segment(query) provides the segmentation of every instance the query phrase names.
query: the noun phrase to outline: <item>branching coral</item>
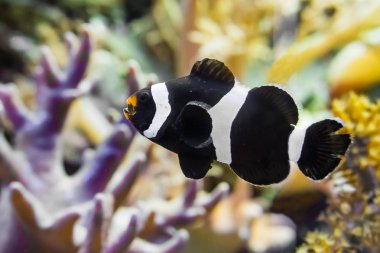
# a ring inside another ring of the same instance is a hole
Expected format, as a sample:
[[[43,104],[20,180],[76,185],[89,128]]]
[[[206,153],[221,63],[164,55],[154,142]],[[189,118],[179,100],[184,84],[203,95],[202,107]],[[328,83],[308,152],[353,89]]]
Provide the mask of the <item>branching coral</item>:
[[[345,128],[353,137],[352,145],[346,156],[346,160],[340,171],[335,172],[331,180],[333,184],[333,195],[330,200],[330,204],[324,214],[320,217],[322,222],[326,224],[328,231],[317,231],[309,233],[306,238],[306,243],[299,248],[299,252],[378,252],[380,239],[380,192],[379,188],[380,182],[379,152],[380,148],[379,141],[380,132],[378,127],[380,118],[380,102],[372,103],[366,96],[350,93],[349,96],[343,99],[334,101],[332,107],[334,114],[340,117],[346,124]]]
[[[92,47],[88,30],[84,27],[79,45],[72,35],[65,37],[70,59],[64,71],[60,71],[48,48],[44,48],[36,76],[36,110],[31,112],[22,105],[18,89],[13,85],[0,85],[0,97],[6,118],[13,131],[12,146],[2,134],[0,140],[0,175],[1,185],[0,208],[0,224],[3,231],[0,235],[0,252],[92,252],[114,253],[119,252],[175,252],[186,242],[187,234],[185,230],[175,228],[192,222],[202,216],[218,202],[228,189],[223,184],[202,200],[196,182],[191,182],[178,193],[172,203],[164,199],[156,200],[157,205],[152,208],[151,201],[131,202],[129,206],[122,206],[133,185],[150,163],[149,154],[139,151],[130,151],[130,145],[135,136],[133,130],[123,122],[115,123],[111,134],[86,158],[78,172],[70,176],[66,174],[63,163],[63,130],[69,109],[76,98],[85,94],[90,90],[92,77],[84,79]],[[129,89],[137,89],[133,70],[131,68],[127,82]],[[163,212],[166,208],[169,212]]]
[[[350,93],[347,99],[334,100],[332,107],[333,113],[342,119],[346,124],[345,129],[354,136],[353,144],[347,156],[347,166],[351,168],[359,168],[363,170],[370,168],[377,172],[379,179],[380,177],[380,152],[380,131],[379,127],[380,121],[380,100],[373,104],[369,99],[369,98],[363,95],[357,95],[354,93]]]
[[[270,34],[273,30],[274,23],[272,18],[279,9],[273,1],[255,1],[255,2],[243,0],[237,1],[193,1],[194,9],[194,16],[188,18],[194,18],[194,26],[195,30],[188,35],[190,40],[200,45],[197,54],[197,58],[210,57],[218,58],[223,61],[232,68],[234,73],[239,73],[247,62],[248,58],[260,59],[267,58],[270,51],[269,44]]]
[[[312,61],[325,55],[341,45],[356,39],[361,32],[369,28],[379,24],[378,13],[380,9],[379,1],[365,1],[359,0],[345,1],[345,4],[340,4],[341,0],[327,1],[321,1],[303,0],[301,5],[300,16],[300,21],[297,38],[299,39],[289,47],[288,50],[275,61],[268,73],[268,80],[271,82],[285,83],[296,73]]]

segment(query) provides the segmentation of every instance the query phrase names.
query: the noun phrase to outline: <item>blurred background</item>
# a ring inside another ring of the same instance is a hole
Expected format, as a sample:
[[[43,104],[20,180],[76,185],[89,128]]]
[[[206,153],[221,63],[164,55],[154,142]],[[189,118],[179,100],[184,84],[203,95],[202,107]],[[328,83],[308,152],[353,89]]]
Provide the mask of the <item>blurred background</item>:
[[[235,253],[258,252],[380,252],[380,51],[380,2],[375,0],[135,0],[0,0],[0,253],[27,252],[126,252]],[[215,58],[224,62],[241,82],[251,87],[269,83],[283,85],[300,105],[300,125],[327,117],[340,117],[345,123],[344,131],[352,134],[352,144],[341,164],[328,178],[319,182],[311,182],[295,168],[283,183],[267,187],[253,186],[239,179],[227,168],[215,163],[205,179],[195,181],[186,179],[180,169],[177,156],[142,138],[121,114],[125,99],[135,91],[153,83],[187,75],[195,61],[206,57]]]

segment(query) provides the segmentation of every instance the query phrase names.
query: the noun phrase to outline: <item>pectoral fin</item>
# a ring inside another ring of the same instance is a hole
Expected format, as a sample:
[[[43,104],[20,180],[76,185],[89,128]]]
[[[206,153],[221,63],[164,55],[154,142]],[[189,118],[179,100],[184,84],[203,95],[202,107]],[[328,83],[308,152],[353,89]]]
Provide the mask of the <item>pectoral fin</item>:
[[[176,128],[181,140],[187,145],[191,147],[199,149],[203,148],[212,143],[211,135],[212,125],[212,120],[210,116],[207,111],[209,105],[202,102],[192,101],[187,104],[182,110],[179,115],[175,124]]]
[[[186,177],[194,179],[198,179],[202,178],[206,175],[208,170],[211,168],[212,158],[210,158],[203,156],[199,156],[184,154],[180,154],[178,155],[180,164],[182,171]]]

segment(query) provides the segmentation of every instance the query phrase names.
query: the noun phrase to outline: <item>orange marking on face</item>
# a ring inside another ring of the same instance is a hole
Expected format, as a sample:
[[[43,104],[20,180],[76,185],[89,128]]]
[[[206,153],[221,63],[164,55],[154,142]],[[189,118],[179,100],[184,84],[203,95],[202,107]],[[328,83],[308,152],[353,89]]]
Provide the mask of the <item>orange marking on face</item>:
[[[136,107],[137,103],[137,97],[133,95],[134,96],[130,96],[127,100],[127,104],[129,105],[133,105],[131,106]]]

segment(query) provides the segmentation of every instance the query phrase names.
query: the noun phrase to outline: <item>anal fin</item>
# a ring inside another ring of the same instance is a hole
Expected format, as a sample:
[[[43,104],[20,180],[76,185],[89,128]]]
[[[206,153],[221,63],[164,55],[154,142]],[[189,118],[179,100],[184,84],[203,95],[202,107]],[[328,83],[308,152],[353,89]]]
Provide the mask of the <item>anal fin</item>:
[[[257,185],[268,185],[281,182],[288,176],[290,169],[289,162],[283,159],[277,160],[279,159],[270,159],[272,160],[260,161],[255,161],[248,163],[243,163],[235,162],[230,165],[231,169],[241,178],[247,181],[252,184]]]

